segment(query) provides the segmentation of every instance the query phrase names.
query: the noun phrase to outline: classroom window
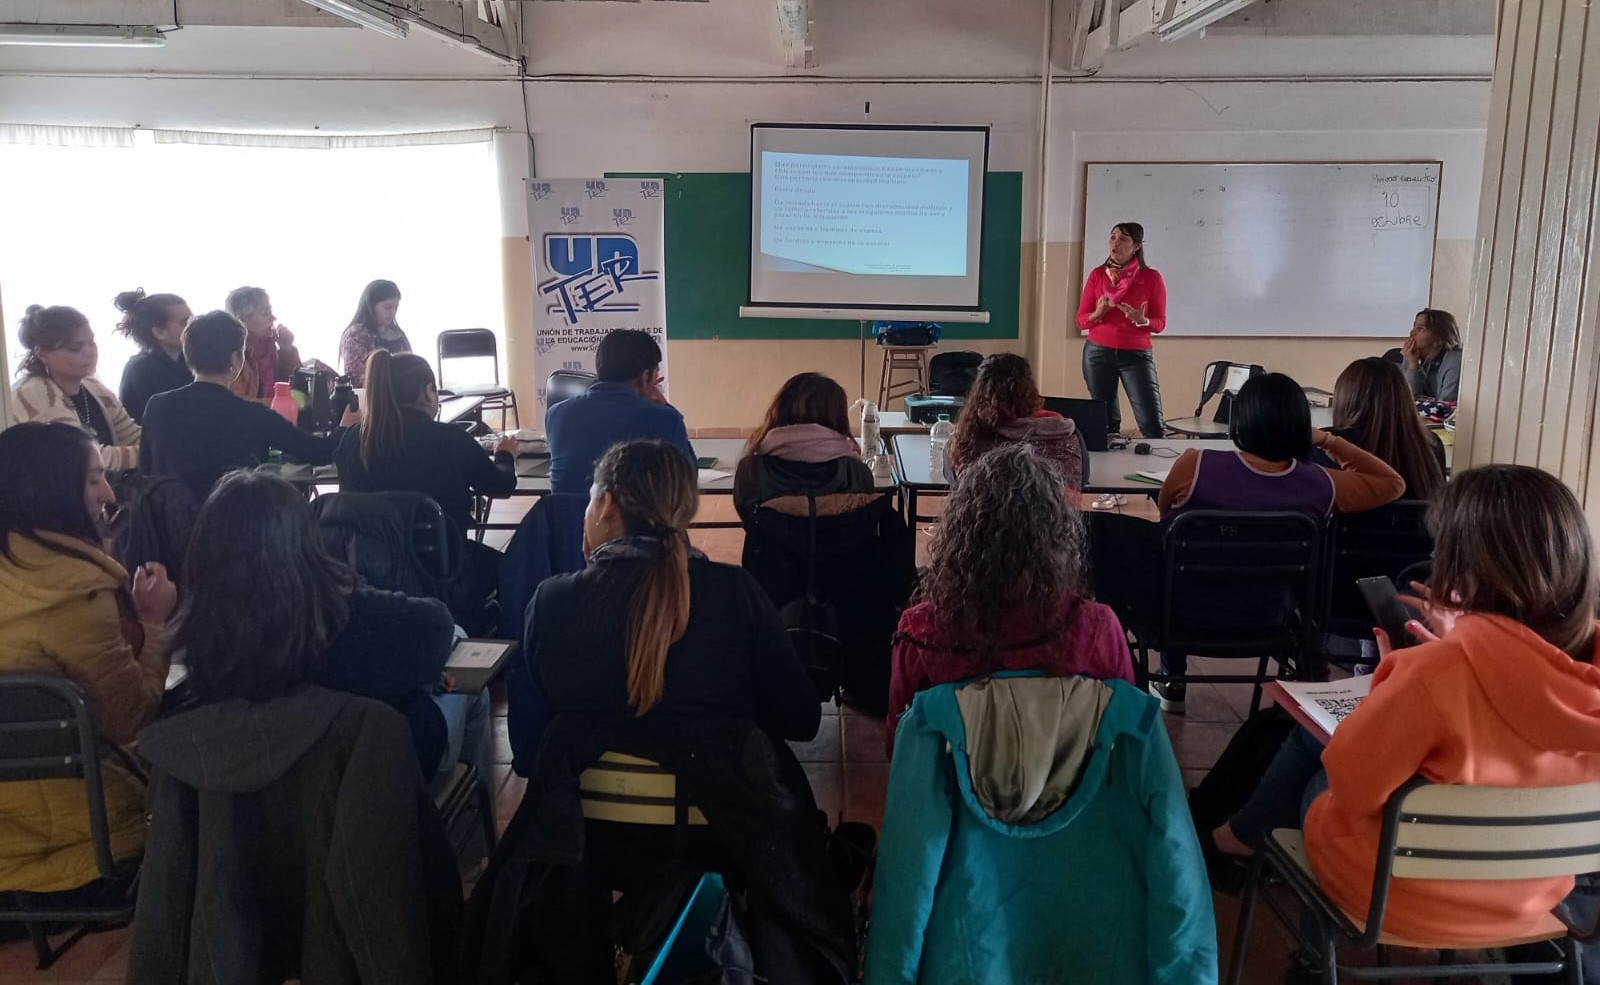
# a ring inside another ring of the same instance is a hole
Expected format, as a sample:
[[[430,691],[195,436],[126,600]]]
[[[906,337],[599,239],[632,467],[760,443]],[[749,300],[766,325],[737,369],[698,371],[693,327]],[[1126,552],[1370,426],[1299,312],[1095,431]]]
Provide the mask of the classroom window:
[[[88,315],[100,345],[99,377],[115,390],[134,345],[112,329],[121,316],[111,302],[118,292],[135,288],[182,295],[196,314],[222,307],[228,290],[247,284],[267,289],[277,319],[292,331],[301,354],[338,367],[338,341],[368,280],[394,279],[404,295],[398,318],[416,352],[433,363],[437,333],[448,328],[487,327],[504,337],[498,191],[492,139],[392,146],[321,147],[201,144],[136,132],[112,138],[0,144],[0,289],[3,293],[12,373],[18,360],[16,326],[27,304],[68,304]]]

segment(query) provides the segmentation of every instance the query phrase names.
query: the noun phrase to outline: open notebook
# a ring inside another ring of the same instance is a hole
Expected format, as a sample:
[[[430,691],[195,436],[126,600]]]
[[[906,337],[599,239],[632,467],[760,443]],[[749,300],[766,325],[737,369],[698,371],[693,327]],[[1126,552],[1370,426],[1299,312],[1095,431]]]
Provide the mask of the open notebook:
[[[1288,696],[1310,719],[1330,735],[1335,731],[1338,725],[1370,692],[1372,675],[1365,675],[1337,681],[1319,682],[1279,681],[1279,685]]]

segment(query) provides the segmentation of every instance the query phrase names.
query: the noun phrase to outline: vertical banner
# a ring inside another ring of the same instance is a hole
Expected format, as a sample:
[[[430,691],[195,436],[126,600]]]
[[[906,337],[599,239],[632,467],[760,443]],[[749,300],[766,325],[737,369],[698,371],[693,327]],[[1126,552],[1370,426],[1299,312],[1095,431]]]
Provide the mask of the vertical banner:
[[[542,422],[546,399],[544,381],[558,368],[594,372],[594,351],[606,333],[620,328],[648,331],[662,348],[665,375],[664,199],[661,180],[534,180],[528,183],[529,230],[534,264],[536,370],[539,380],[538,417]]]

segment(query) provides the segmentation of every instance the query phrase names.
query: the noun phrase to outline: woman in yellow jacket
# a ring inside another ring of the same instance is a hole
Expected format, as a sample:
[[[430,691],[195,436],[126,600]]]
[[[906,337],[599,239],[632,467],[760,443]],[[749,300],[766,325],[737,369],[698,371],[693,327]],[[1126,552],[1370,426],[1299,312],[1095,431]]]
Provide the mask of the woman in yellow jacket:
[[[0,671],[67,676],[85,691],[100,739],[125,744],[156,717],[169,669],[164,625],[176,603],[176,591],[161,565],[145,565],[130,583],[126,571],[102,550],[103,513],[115,501],[98,448],[87,431],[62,422],[28,422],[0,432],[0,667]],[[62,779],[0,783],[0,891],[62,892],[89,887],[98,877],[83,783]],[[144,841],[143,789],[112,754],[101,759],[114,858],[121,860],[139,855]]]

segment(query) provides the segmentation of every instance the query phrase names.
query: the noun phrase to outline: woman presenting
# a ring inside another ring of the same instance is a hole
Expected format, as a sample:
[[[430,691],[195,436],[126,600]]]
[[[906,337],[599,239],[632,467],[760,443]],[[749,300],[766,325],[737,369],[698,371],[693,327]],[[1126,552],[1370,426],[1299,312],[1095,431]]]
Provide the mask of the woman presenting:
[[[1089,334],[1083,352],[1083,375],[1091,397],[1107,403],[1109,429],[1114,433],[1122,429],[1117,387],[1119,378],[1126,391],[1142,436],[1156,439],[1164,435],[1159,386],[1153,357],[1151,336],[1166,326],[1166,288],[1159,273],[1145,265],[1143,250],[1144,228],[1140,223],[1121,222],[1111,229],[1107,262],[1091,272],[1083,291],[1077,318],[1078,327]]]

